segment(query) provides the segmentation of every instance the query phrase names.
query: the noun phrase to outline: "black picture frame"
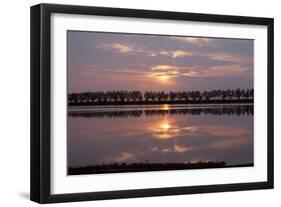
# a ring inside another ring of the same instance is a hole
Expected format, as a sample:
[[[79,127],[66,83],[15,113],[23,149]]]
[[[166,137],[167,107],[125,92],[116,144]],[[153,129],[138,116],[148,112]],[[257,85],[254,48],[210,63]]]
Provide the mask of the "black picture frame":
[[[31,7],[31,110],[31,149],[30,200],[40,203],[46,203],[63,202],[96,200],[126,198],[188,194],[218,192],[263,189],[271,189],[274,185],[274,167],[273,127],[274,118],[273,97],[274,89],[273,91],[274,80],[273,76],[274,28],[274,20],[269,18],[221,15],[188,13],[161,11],[143,10],[112,8],[64,5],[45,4],[40,4]],[[51,103],[51,93],[50,46],[50,31],[51,33],[50,17],[52,13],[59,13],[124,17],[189,21],[200,22],[211,22],[256,25],[262,25],[267,26],[267,41],[268,45],[267,52],[267,72],[268,76],[267,93],[268,93],[267,102],[268,106],[267,111],[268,114],[267,121],[268,132],[267,137],[267,181],[263,182],[256,182],[214,185],[192,186],[129,190],[98,192],[73,193],[69,194],[51,194],[51,179],[50,175],[51,165],[50,153],[51,149],[50,135],[51,123]]]

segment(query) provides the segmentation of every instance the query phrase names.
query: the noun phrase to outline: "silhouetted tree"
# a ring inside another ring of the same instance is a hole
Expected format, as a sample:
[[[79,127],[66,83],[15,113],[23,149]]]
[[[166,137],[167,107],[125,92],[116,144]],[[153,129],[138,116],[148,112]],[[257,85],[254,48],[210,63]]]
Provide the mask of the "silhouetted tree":
[[[143,93],[140,91],[135,90],[135,91],[116,90],[103,92],[103,91],[72,93],[68,93],[68,101],[70,104],[87,103],[116,103],[137,102],[168,102],[166,101],[175,102],[183,102],[187,103],[192,101],[197,102],[213,100],[252,100],[254,97],[254,89],[244,89],[236,88],[238,89],[216,90],[206,91],[202,92],[198,91],[172,91],[168,92],[160,91],[146,91]]]

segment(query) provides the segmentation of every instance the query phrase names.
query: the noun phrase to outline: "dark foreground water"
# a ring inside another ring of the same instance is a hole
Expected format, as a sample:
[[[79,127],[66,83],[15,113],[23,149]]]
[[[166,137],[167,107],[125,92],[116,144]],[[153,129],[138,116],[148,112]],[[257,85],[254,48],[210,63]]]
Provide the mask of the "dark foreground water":
[[[163,105],[159,106],[89,107],[79,107],[69,108],[68,113],[68,147],[67,152],[68,164],[68,168],[75,167],[99,166],[99,170],[103,166],[112,166],[113,162],[119,168],[116,170],[122,172],[122,167],[133,163],[140,163],[149,168],[150,163],[158,164],[173,163],[189,163],[224,162],[225,166],[229,166],[253,164],[253,106],[249,105],[221,106],[176,106]],[[123,171],[127,171],[125,167]]]

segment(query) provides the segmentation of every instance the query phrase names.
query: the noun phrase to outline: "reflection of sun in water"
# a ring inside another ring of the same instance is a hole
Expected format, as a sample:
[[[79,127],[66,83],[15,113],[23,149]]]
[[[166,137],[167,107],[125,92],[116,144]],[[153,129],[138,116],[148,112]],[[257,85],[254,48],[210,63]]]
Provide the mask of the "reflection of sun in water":
[[[162,139],[167,139],[177,137],[179,135],[180,129],[176,126],[171,125],[167,119],[164,119],[162,122],[158,123],[157,124],[154,128],[150,129],[153,131],[153,135],[155,138]]]
[[[171,127],[171,126],[168,122],[164,122],[164,124],[163,122],[160,128],[161,129],[166,130],[164,131],[168,131]]]
[[[169,110],[170,108],[171,107],[167,104],[165,104],[160,108],[163,110]]]

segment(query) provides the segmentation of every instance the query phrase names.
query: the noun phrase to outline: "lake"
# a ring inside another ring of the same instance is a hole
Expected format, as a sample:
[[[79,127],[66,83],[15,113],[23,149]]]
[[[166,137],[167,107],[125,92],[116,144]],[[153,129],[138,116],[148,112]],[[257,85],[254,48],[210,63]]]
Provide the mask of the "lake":
[[[106,166],[115,163],[123,163],[124,166],[128,164],[139,163],[156,163],[160,164],[171,163],[225,162],[225,166],[253,165],[254,161],[253,148],[253,117],[254,111],[252,105],[156,105],[152,106],[126,106],[118,107],[114,106],[98,107],[68,107],[68,136],[67,151],[68,167]],[[122,172],[122,167],[119,166],[118,172]]]

